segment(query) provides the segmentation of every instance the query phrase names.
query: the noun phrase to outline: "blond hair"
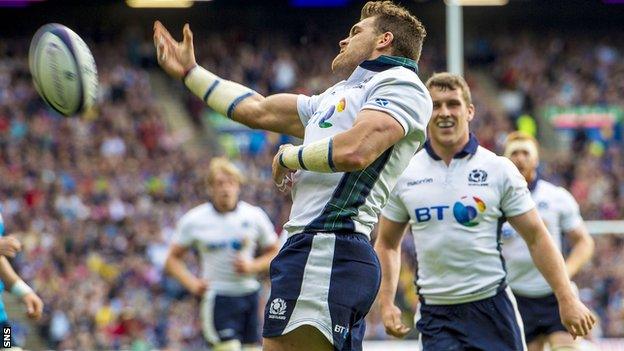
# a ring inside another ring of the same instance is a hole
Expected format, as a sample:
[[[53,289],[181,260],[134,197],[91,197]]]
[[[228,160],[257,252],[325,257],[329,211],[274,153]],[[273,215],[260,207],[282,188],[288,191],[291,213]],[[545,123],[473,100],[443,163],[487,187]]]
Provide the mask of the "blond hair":
[[[380,33],[391,32],[394,37],[392,44],[394,49],[393,55],[406,57],[417,62],[420,58],[423,42],[427,34],[425,28],[421,22],[406,9],[390,1],[369,1],[363,7],[361,13],[361,20],[371,17],[375,17],[375,26]]]
[[[517,141],[528,141],[532,142],[537,148],[539,146],[538,141],[531,135],[525,132],[519,131],[514,131],[510,133],[509,133],[505,140],[505,144],[509,144],[510,142]]]
[[[505,140],[505,144],[504,155],[509,158],[515,151],[519,150],[523,150],[527,152],[536,159],[539,159],[539,145],[537,140],[531,135],[524,132],[518,131],[514,131],[509,134]]]
[[[426,87],[430,90],[434,87],[438,88],[441,90],[454,90],[459,88],[462,92],[462,96],[467,105],[471,105],[471,94],[470,89],[464,78],[462,76],[446,72],[436,73],[426,81]]]
[[[233,177],[241,184],[245,183],[245,178],[239,169],[231,162],[227,158],[223,157],[216,157],[211,160],[208,168],[208,172],[206,180],[209,186],[213,181],[217,173],[225,173]]]

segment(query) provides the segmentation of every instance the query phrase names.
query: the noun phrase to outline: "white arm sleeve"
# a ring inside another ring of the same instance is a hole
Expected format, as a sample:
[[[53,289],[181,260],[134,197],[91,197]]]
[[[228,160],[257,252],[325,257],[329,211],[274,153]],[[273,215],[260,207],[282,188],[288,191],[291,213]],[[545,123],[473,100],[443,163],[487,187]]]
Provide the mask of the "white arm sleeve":
[[[382,210],[382,215],[392,221],[399,223],[404,223],[408,222],[410,218],[409,213],[399,195],[398,186],[396,186],[392,192],[389,197],[386,206]]]
[[[304,127],[307,125],[310,119],[318,109],[321,99],[332,89],[330,88],[321,94],[317,95],[307,96],[302,94],[298,95],[297,102],[297,108],[300,119]]]
[[[503,171],[501,183],[502,187],[501,192],[501,202],[500,207],[506,217],[514,217],[526,213],[535,207],[535,204],[532,198],[525,179],[520,173],[514,164],[509,159],[502,157],[498,157],[501,161],[501,173]]]
[[[432,100],[426,88],[418,79],[418,77],[410,73],[401,75],[397,75],[405,72],[401,70],[390,70],[379,74],[381,78],[370,91],[370,93],[363,106],[362,109],[371,109],[386,112],[399,122],[403,128],[406,135],[419,131],[424,133],[432,113]]]
[[[560,223],[562,231],[565,232],[575,229],[582,224],[583,220],[580,214],[580,210],[578,204],[574,198],[568,191],[563,188],[559,188],[561,193],[561,204]]]
[[[258,208],[256,222],[258,237],[257,236],[258,243],[259,248],[265,248],[272,245],[277,241],[277,237],[274,226],[266,213],[262,209]]]

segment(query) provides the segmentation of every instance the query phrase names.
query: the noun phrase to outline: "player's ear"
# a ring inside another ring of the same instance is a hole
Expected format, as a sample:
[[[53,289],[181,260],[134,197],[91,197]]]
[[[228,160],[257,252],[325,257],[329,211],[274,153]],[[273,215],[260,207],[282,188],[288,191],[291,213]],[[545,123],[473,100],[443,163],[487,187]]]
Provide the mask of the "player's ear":
[[[390,32],[385,32],[378,37],[377,44],[377,49],[379,50],[383,50],[391,46],[393,42],[394,37],[392,33]]]
[[[469,122],[472,121],[475,115],[475,106],[473,104],[469,104],[468,109],[468,120]]]

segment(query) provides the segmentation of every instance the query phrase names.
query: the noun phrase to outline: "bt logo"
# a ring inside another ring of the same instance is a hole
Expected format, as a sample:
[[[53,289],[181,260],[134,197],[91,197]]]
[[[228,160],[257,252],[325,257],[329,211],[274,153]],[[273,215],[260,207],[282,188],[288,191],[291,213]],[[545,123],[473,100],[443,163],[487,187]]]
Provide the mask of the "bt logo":
[[[486,208],[484,201],[475,196],[463,196],[454,204],[452,209],[453,215],[456,221],[464,226],[471,227],[478,225],[482,215]],[[429,221],[434,217],[438,220],[443,220],[447,209],[450,209],[450,206],[442,205],[418,208],[414,210],[416,222],[420,223]]]

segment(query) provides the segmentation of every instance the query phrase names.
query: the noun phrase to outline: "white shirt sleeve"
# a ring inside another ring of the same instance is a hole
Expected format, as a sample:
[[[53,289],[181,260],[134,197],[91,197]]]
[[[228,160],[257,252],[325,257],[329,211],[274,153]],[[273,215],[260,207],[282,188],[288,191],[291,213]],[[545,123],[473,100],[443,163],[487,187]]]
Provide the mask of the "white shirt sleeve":
[[[257,209],[256,223],[258,236],[257,238],[258,242],[258,246],[261,248],[265,248],[272,245],[277,241],[277,237],[274,226],[266,213],[262,209],[258,208]]]
[[[501,194],[502,194],[500,207],[506,217],[514,217],[525,213],[536,207],[528,188],[526,181],[514,164],[509,159],[502,157],[498,157],[501,161],[501,171],[503,172],[502,187]]]
[[[561,193],[561,206],[560,221],[561,231],[566,232],[575,229],[582,224],[583,220],[580,214],[580,210],[578,204],[574,198],[568,191],[563,188],[559,188]]]
[[[415,75],[399,70],[390,70],[383,73],[377,74],[381,77],[371,89],[362,109],[369,109],[381,111],[387,113],[399,122],[403,128],[405,135],[420,131],[424,133],[432,113],[432,100],[425,86],[421,83]]]
[[[320,102],[326,93],[332,89],[330,88],[321,94],[317,95],[307,96],[302,94],[298,95],[297,100],[297,108],[300,119],[304,127],[307,125],[310,119],[318,109]]]
[[[382,215],[392,221],[400,223],[404,223],[408,222],[410,218],[409,213],[399,195],[398,185],[396,186],[389,196],[386,206],[382,210]]]
[[[178,222],[171,242],[173,244],[179,245],[183,247],[189,247],[193,245],[195,240],[192,235],[191,228],[191,224],[188,216],[184,215]]]

